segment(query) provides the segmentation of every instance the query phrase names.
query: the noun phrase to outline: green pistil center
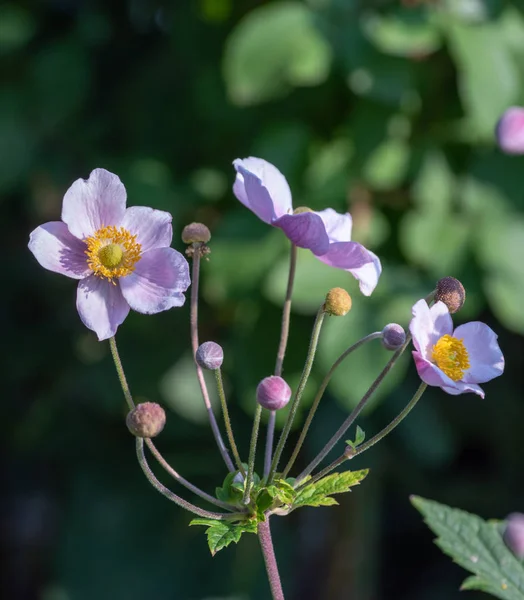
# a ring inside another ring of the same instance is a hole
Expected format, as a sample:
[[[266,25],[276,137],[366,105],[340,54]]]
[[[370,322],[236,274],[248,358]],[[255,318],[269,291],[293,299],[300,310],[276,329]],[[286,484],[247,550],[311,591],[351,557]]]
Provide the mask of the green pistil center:
[[[119,266],[122,261],[123,257],[123,251],[122,247],[118,244],[109,244],[102,247],[98,252],[98,257],[103,266],[110,269]]]

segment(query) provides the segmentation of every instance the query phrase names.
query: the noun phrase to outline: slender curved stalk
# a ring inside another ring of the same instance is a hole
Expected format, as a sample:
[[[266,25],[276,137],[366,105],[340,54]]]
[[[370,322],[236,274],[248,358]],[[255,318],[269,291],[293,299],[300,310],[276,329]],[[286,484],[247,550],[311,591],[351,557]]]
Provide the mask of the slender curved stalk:
[[[244,504],[248,504],[250,499],[250,490],[253,478],[255,458],[256,456],[256,449],[258,437],[262,407],[257,403],[256,411],[255,412],[250,445],[250,449],[248,463],[248,471],[245,483],[245,488],[243,500]]]
[[[283,363],[288,341],[293,287],[296,269],[297,257],[297,247],[291,243],[289,270],[286,294],[283,306],[280,341],[277,353],[274,375],[281,376],[282,372]],[[267,427],[264,467],[264,477],[268,476],[271,466],[276,415],[274,411],[270,411]]]
[[[236,509],[230,505],[215,498],[202,490],[184,478],[174,469],[169,464],[164,458],[153,442],[150,438],[146,438],[145,442],[152,454],[158,462],[171,477],[186,488],[206,501],[229,511],[234,512]]]
[[[269,524],[269,516],[267,516],[265,521],[258,522],[258,535],[263,555],[273,600],[285,600],[279,574]]]
[[[223,416],[228,438],[236,463],[236,465],[240,473],[245,477],[246,474],[236,445],[230,419],[224,390],[222,377],[220,367],[214,371],[216,380],[218,393],[221,403]]]
[[[366,343],[372,340],[377,339],[382,337],[382,332],[374,332],[358,341],[343,352],[334,363],[324,378],[318,390],[294,450],[292,455],[286,467],[283,472],[282,477],[285,479],[293,466],[304,442],[308,431],[320,402],[332,376],[337,368],[345,359],[351,353]]]
[[[270,472],[268,478],[268,485],[272,482],[284,447],[290,431],[304,390],[311,371],[325,314],[324,309],[324,304],[319,309],[313,328],[312,335],[306,360],[299,384],[296,392],[283,430],[272,461]]]
[[[150,468],[145,457],[143,439],[136,437],[136,451],[139,464],[151,485],[157,489],[160,493],[179,506],[201,517],[205,518],[221,520],[226,520],[245,517],[245,513],[216,513],[205,510],[181,498],[172,492],[162,484],[158,480],[153,473]]]
[[[124,371],[116,343],[116,339],[114,336],[109,339],[111,352],[113,358],[117,373],[129,410],[133,410],[135,406],[126,377]]]
[[[347,458],[353,458],[369,449],[382,439],[398,426],[411,411],[417,403],[427,387],[427,383],[422,383],[410,401],[394,420],[380,432],[366,442],[357,447],[354,452]]]
[[[296,479],[298,484],[315,469],[318,464],[327,456],[353,423],[381,383],[403,353],[411,341],[411,336],[407,335],[406,341],[402,347],[398,349],[382,370],[355,408],[320,452]]]
[[[196,368],[197,376],[213,434],[222,457],[229,471],[234,471],[235,469],[224,443],[214,414],[212,408],[209,395],[203,373],[201,368],[196,361],[196,352],[199,346],[198,331],[198,304],[199,286],[200,264],[200,243],[194,243],[193,246],[194,251],[192,257],[193,261],[191,293],[190,312],[190,320],[191,338],[193,357]]]

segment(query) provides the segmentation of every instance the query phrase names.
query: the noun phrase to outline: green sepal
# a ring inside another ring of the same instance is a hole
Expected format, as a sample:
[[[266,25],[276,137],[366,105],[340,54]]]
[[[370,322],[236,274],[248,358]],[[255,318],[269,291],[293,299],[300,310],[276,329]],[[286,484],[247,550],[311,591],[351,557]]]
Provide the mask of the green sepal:
[[[327,476],[315,483],[311,483],[298,492],[293,503],[293,509],[303,506],[326,506],[338,504],[336,500],[330,496],[334,494],[349,492],[351,487],[357,485],[365,478],[370,469],[355,471],[347,471],[340,473],[334,473]]]
[[[251,520],[239,521],[235,522],[227,520],[218,520],[202,518],[197,518],[190,521],[190,526],[195,525],[202,525],[207,527],[206,533],[208,544],[210,551],[213,556],[219,551],[232,543],[238,543],[243,533],[257,533],[257,521]]]
[[[474,574],[463,582],[461,589],[468,590],[481,590],[503,600],[524,600],[524,564],[515,557],[502,540],[500,521],[486,521],[476,515],[419,497],[413,496],[411,501],[415,508],[422,514],[427,525],[437,536],[436,545],[462,567]]]

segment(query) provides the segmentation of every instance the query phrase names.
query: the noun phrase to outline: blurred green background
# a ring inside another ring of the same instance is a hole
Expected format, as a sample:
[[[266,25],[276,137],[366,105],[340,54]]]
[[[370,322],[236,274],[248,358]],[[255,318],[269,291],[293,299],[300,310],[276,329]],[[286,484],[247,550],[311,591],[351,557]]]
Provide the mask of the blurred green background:
[[[3,394],[2,463],[0,469],[2,549],[0,571],[5,596],[13,600],[144,600],[261,600],[270,597],[257,540],[251,535],[211,559],[201,528],[187,528],[190,517],[151,489],[136,464],[133,441],[124,424],[125,406],[107,346],[82,326],[75,309],[75,282],[41,269],[26,248],[29,232],[43,222],[59,219],[63,194],[74,180],[101,166],[120,175],[131,203],[173,212],[177,249],[182,226],[197,219],[212,228],[211,260],[203,266],[200,340],[218,340],[225,348],[225,377],[237,441],[246,456],[257,382],[273,371],[287,267],[287,245],[283,235],[260,222],[232,196],[233,158],[255,155],[275,163],[289,180],[296,205],[353,212],[355,237],[381,256],[384,272],[372,298],[362,297],[353,278],[300,253],[285,377],[296,386],[306,352],[314,312],[331,286],[342,285],[353,295],[353,310],[342,320],[327,321],[305,404],[336,356],[352,342],[392,321],[408,325],[412,303],[429,293],[440,276],[451,275],[462,279],[469,297],[455,321],[482,319],[498,333],[507,364],[504,376],[486,385],[486,400],[470,395],[454,397],[431,388],[408,420],[382,444],[355,460],[354,467],[372,467],[369,478],[337,508],[303,509],[284,519],[271,519],[285,589],[290,599],[362,600],[459,598],[463,572],[440,553],[407,497],[414,493],[493,518],[524,509],[523,396],[524,348],[524,158],[504,156],[495,146],[493,131],[498,117],[509,105],[524,104],[524,2],[497,0],[321,0],[274,2],[234,0],[43,0],[0,3],[0,228],[4,245],[1,305]],[[227,474],[215,448],[195,382],[189,351],[188,306],[150,317],[131,313],[117,335],[129,382],[137,399],[160,401],[167,409],[168,423],[157,445],[183,475],[211,493]],[[389,356],[373,343],[349,360],[334,378],[299,461],[303,467],[348,414]],[[397,414],[419,384],[408,356],[359,422],[370,436]]]

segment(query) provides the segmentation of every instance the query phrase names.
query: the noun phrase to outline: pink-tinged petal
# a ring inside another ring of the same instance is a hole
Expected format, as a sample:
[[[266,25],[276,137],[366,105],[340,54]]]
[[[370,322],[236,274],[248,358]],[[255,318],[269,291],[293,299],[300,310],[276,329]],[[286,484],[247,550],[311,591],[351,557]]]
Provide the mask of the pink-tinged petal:
[[[416,348],[424,358],[429,359],[432,353],[433,347],[442,336],[448,334],[452,334],[452,321],[448,309],[445,304],[439,301],[433,307],[429,308],[426,301],[422,299],[415,304],[412,309],[413,318],[410,324],[410,331],[413,337],[413,342]]]
[[[127,276],[119,279],[123,295],[133,310],[145,314],[154,314],[175,307],[182,306],[186,300],[183,294],[190,285],[189,266],[183,255],[171,248],[158,248],[145,253],[136,264],[134,272]]]
[[[357,242],[336,242],[330,244],[327,253],[316,258],[331,266],[345,270],[352,274],[359,282],[360,291],[368,297],[376,287],[382,269],[380,261],[376,255]]]
[[[118,327],[128,315],[130,308],[123,296],[119,286],[112,283],[105,279],[92,275],[79,282],[77,293],[77,309],[83,324],[97,334],[99,341],[107,339],[115,335]]]
[[[456,383],[457,387],[455,388],[444,386],[441,388],[447,393],[453,395],[457,395],[465,393],[474,393],[478,395],[482,398],[486,397],[481,387],[475,384],[469,383],[465,383],[460,381]]]
[[[417,371],[422,381],[431,386],[444,387],[448,387],[451,389],[458,389],[458,382],[454,381],[446,375],[434,364],[424,358],[420,352],[414,351],[412,353]]]
[[[504,358],[497,341],[497,336],[493,330],[485,324],[477,321],[468,323],[457,327],[453,334],[455,338],[464,340],[463,341],[469,356],[470,368],[466,371],[462,380],[467,383],[484,383],[502,374],[504,370]]]
[[[137,240],[141,245],[141,249],[143,253],[149,250],[157,248],[169,247],[172,241],[172,217],[170,213],[148,207],[131,207],[126,210],[120,225],[133,234],[137,234]]]
[[[35,229],[30,235],[29,248],[42,267],[74,279],[82,279],[88,276],[91,272],[87,264],[86,244],[73,236],[69,231],[65,223],[60,221],[47,223]]]
[[[291,192],[287,181],[283,175],[274,165],[260,158],[251,157],[244,159],[236,159],[233,163],[237,173],[233,188],[233,192],[240,202],[255,213],[260,219],[269,224],[275,219],[292,212],[292,205]]]
[[[294,215],[285,215],[274,221],[273,225],[282,229],[286,235],[296,246],[310,250],[316,255],[326,253],[329,247],[329,240],[322,220],[318,215],[313,212],[304,212]]]
[[[87,180],[81,179],[76,180],[67,191],[63,200],[62,219],[67,225],[71,234],[80,239],[84,239],[94,233],[103,226],[119,226],[125,213],[126,201],[126,191],[118,176],[100,168],[92,171]]]
[[[498,122],[496,128],[496,137],[501,150],[509,154],[524,154],[524,108],[520,107],[512,107],[507,109]]]
[[[322,218],[328,235],[330,243],[337,242],[347,242],[351,241],[352,223],[352,218],[349,213],[341,214],[330,208],[315,212]]]

